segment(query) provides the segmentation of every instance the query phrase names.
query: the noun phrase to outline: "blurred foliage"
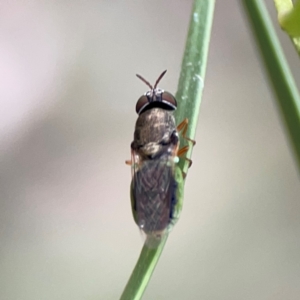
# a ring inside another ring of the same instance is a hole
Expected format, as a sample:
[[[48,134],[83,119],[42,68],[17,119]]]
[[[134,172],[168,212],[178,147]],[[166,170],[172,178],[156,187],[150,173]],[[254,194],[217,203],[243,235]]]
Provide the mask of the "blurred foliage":
[[[300,1],[298,1],[294,6],[292,1],[290,0],[274,0],[275,5],[278,12],[278,19],[279,23],[282,28],[290,37],[299,55],[300,55]]]
[[[257,0],[249,1],[243,0],[244,7],[246,12],[255,38],[257,42],[258,49],[260,50],[262,61],[264,63],[266,72],[268,76],[280,112],[286,128],[290,141],[291,148],[294,150],[294,154],[298,165],[298,169],[300,172],[300,98],[295,81],[288,65],[282,49],[266,8],[263,1]]]

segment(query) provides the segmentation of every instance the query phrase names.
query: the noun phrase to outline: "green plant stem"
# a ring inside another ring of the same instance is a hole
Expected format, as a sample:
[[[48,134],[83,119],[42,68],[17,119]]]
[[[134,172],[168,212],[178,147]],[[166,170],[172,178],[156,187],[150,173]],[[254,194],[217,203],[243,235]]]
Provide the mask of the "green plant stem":
[[[137,300],[141,298],[145,290],[158,261],[167,240],[167,234],[161,242],[157,248],[153,249],[148,248],[146,244],[143,247],[140,256],[129,280],[120,299],[121,300]]]
[[[242,1],[259,48],[265,66],[266,72],[269,78],[280,111],[290,138],[290,143],[294,153],[300,172],[300,99],[298,91],[282,50],[271,21],[263,1],[261,0],[244,0]]]
[[[198,118],[204,85],[204,79],[206,70],[209,44],[212,24],[215,1],[213,0],[199,0],[194,2],[193,12],[191,17],[188,36],[184,55],[182,63],[180,76],[178,84],[178,90],[176,94],[176,98],[178,103],[178,108],[175,114],[177,124],[187,118],[189,122],[187,133],[188,138],[194,139],[198,120]],[[189,165],[184,158],[179,161],[179,167],[186,173]],[[186,157],[191,159],[192,150],[191,146],[186,156]],[[181,138],[180,143],[182,145],[187,142]]]
[[[195,135],[204,81],[211,28],[213,16],[214,4],[215,0],[195,0],[194,2],[189,29],[178,87],[178,91],[176,95],[178,103],[178,107],[176,117],[177,122],[185,118],[189,118],[189,127],[187,133],[192,139]],[[149,249],[145,243],[136,265],[120,299],[123,300],[136,300],[141,299],[161,254],[167,239],[166,235],[156,249]],[[187,168],[183,159],[179,163],[180,168],[186,172]],[[191,156],[191,148],[187,156]]]

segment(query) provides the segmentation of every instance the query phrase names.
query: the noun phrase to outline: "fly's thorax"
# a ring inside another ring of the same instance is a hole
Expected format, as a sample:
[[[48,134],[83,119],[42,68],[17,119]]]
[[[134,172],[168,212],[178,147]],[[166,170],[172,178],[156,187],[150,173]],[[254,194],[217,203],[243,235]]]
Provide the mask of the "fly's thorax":
[[[161,152],[163,147],[163,146],[155,142],[151,142],[144,145],[139,149],[142,156],[149,157],[151,157],[156,154]]]
[[[137,151],[147,156],[151,156],[164,150],[168,150],[168,145],[170,142],[172,134],[176,132],[176,128],[175,119],[172,112],[164,109],[158,108],[154,108],[146,111],[139,116],[136,123],[134,137],[134,142],[137,147],[141,151]]]
[[[172,144],[164,145],[159,144],[155,143],[149,143],[143,146],[137,151],[142,161],[146,159],[163,159],[167,161],[172,160],[174,156],[175,151],[176,153],[177,146]]]

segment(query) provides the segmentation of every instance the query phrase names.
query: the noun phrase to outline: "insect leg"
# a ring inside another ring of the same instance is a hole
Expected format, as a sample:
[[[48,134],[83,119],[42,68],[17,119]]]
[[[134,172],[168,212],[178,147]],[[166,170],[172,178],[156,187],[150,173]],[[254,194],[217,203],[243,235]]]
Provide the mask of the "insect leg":
[[[131,149],[131,158],[132,156],[131,160],[126,160],[125,163],[127,165],[132,166],[134,163],[133,157],[134,159],[133,149]]]
[[[189,146],[186,146],[182,147],[182,148],[178,150],[177,155],[178,157],[183,155],[184,154],[189,150]],[[188,169],[189,168],[190,168],[192,164],[192,160],[186,157],[185,156],[185,161],[186,159],[189,163]]]
[[[134,151],[136,148],[136,144],[135,146],[134,140],[131,144],[131,158],[132,156],[131,160],[127,160],[126,159],[125,164],[131,166],[134,164]]]
[[[196,144],[196,141],[191,139],[190,138],[186,136],[186,134],[188,127],[188,119],[186,118],[177,126],[177,130],[178,132],[182,131],[182,136],[184,139],[189,141],[192,142],[193,146]]]
[[[186,135],[188,127],[188,120],[186,117],[177,127],[178,132],[181,132],[182,136],[185,140],[190,141],[193,145],[193,147],[196,143],[196,141],[191,139],[188,137]],[[177,155],[177,156],[181,156],[186,153],[189,149],[189,146],[187,145],[178,150]],[[189,163],[189,167],[191,167],[192,163],[192,160],[186,157],[185,156],[185,161],[186,159]]]
[[[177,127],[177,131],[180,132],[181,132],[183,138],[193,144],[193,147],[196,143],[196,141],[191,139],[185,135],[187,132],[189,121],[186,117]],[[181,156],[188,152],[190,146],[187,145],[178,150],[177,155],[177,156]],[[184,159],[188,161],[189,165],[188,167],[190,168],[192,164],[192,160],[186,157]],[[183,178],[187,177],[185,172],[181,172],[183,173]]]

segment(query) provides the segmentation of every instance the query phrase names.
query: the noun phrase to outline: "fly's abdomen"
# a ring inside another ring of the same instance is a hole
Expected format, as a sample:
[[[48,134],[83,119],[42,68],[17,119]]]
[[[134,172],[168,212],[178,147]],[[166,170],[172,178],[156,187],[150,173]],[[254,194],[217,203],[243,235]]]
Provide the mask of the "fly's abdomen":
[[[143,166],[135,173],[133,180],[132,191],[134,210],[136,214],[136,218],[135,219],[138,226],[147,234],[154,232],[160,232],[165,230],[171,222],[173,214],[173,210],[176,203],[175,197],[177,184],[174,178],[173,165],[168,164],[168,159],[162,159],[158,160],[148,160],[143,162]]]

